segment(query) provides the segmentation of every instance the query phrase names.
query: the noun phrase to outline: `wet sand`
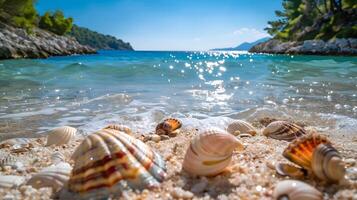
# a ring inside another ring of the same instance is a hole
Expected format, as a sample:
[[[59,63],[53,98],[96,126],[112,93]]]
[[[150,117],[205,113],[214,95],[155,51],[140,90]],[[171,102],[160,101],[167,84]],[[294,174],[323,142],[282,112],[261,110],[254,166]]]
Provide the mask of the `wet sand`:
[[[134,191],[130,190],[124,191],[119,199],[218,199],[222,200],[229,199],[272,199],[273,187],[280,181],[292,178],[279,176],[274,169],[275,163],[280,162],[290,163],[282,156],[282,152],[289,143],[285,141],[281,141],[268,138],[262,135],[260,131],[256,136],[239,138],[246,148],[240,152],[234,152],[231,167],[221,174],[214,177],[193,177],[182,170],[182,162],[190,141],[198,132],[197,130],[183,129],[177,136],[156,142],[152,141],[144,142],[154,149],[166,160],[167,168],[167,177],[160,187],[154,190]],[[55,152],[61,152],[65,157],[64,161],[73,165],[73,161],[70,160],[70,156],[84,137],[79,136],[68,144],[56,147],[52,146],[45,148],[46,138],[30,139],[26,145],[25,141],[21,148],[19,144],[10,144],[12,140],[3,142],[0,146],[0,154],[10,153],[15,156],[23,163],[23,167],[17,169],[13,169],[6,167],[1,169],[0,175],[14,175],[23,176],[27,180],[38,171],[52,164],[51,155]],[[324,194],[324,199],[357,199],[357,136],[352,134],[347,136],[339,135],[335,135],[331,133],[321,133],[329,136],[335,148],[339,150],[345,161],[347,161],[347,180],[340,185],[328,185],[311,177],[302,178],[304,182],[308,183],[316,188]],[[31,186],[25,185],[26,181],[16,189],[0,189],[0,199],[46,199],[53,198],[54,194],[50,188],[33,189]],[[259,122],[253,122],[254,127],[262,128],[265,124],[263,119]],[[141,139],[144,137],[136,134],[137,138]]]

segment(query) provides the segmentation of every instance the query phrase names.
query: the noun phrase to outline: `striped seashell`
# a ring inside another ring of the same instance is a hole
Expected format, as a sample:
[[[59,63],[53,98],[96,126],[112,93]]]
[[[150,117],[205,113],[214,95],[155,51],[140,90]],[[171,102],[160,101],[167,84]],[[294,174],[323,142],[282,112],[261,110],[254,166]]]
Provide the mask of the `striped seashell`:
[[[156,128],[156,134],[159,135],[170,135],[176,130],[180,128],[181,128],[182,124],[178,119],[173,118],[170,118],[166,119],[162,122],[157,125]]]
[[[320,200],[324,199],[322,193],[313,187],[303,182],[295,180],[286,180],[279,182],[275,187],[275,188],[273,192],[273,199],[276,200]]]
[[[209,130],[205,131],[195,137],[191,142],[190,146],[187,150],[183,163],[183,169],[192,175],[209,176],[213,176],[218,174],[224,171],[230,164],[232,157],[233,151],[236,149],[243,150],[243,146],[237,138],[230,134],[222,130],[214,129]]]
[[[344,178],[345,172],[345,166],[343,162],[341,157],[336,149],[329,144],[321,144],[316,147],[316,148],[313,153],[312,158],[312,170],[313,172],[319,179],[324,180],[328,182],[338,182],[342,179]]]
[[[283,156],[292,162],[306,169],[311,170],[312,168],[311,164],[313,152],[319,144],[330,144],[330,141],[324,136],[317,133],[311,133],[298,138],[291,142],[288,146],[283,152]]]
[[[69,178],[72,168],[68,163],[61,162],[56,165],[48,166],[50,167],[45,168],[38,173],[34,175],[28,180],[26,184],[30,185],[34,188],[39,189],[39,188],[48,187],[52,188],[55,192],[59,191],[67,182]]]
[[[69,126],[65,126],[57,128],[56,128],[51,131],[48,135],[47,137],[47,141],[46,146],[54,145],[58,146],[59,145],[67,144],[75,135],[77,131],[78,130],[74,128]]]
[[[306,130],[305,130],[301,127],[293,123],[288,122],[284,121],[275,121],[271,123],[263,130],[263,134],[268,137],[279,140],[291,141],[303,135],[307,134]]]
[[[277,173],[282,176],[288,176],[294,178],[301,178],[307,175],[307,171],[305,169],[294,166],[289,164],[283,163],[278,163],[275,167]]]
[[[236,120],[234,121],[228,125],[227,130],[229,133],[236,136],[240,134],[245,134],[247,133],[253,136],[257,134],[257,132],[255,128],[250,124],[247,122],[240,120]]]
[[[24,182],[25,178],[21,176],[5,175],[0,175],[0,188],[15,188],[22,184]]]
[[[111,124],[107,126],[103,129],[112,129],[120,131],[127,133],[125,134],[133,135],[132,131],[128,126],[116,124]]]
[[[60,152],[54,152],[53,154],[52,152],[51,159],[51,160],[53,164],[57,164],[65,161],[65,156]]]
[[[68,189],[71,194],[79,194],[80,198],[94,197],[103,198],[120,193],[125,185],[135,189],[140,189],[157,187],[164,179],[166,175],[166,168],[165,163],[162,158],[145,144],[139,140],[129,135],[114,129],[102,129],[86,137],[82,143],[76,149],[72,156],[75,163],[68,184]]]

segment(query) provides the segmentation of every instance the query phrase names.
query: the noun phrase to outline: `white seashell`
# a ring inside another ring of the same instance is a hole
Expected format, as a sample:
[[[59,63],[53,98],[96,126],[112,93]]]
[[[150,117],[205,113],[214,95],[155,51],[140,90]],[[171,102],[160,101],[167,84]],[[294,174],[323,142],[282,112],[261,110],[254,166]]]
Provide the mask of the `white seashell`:
[[[3,153],[5,154],[1,154],[0,157],[0,167],[2,167],[9,166],[14,167],[18,161],[18,158],[10,154]]]
[[[235,136],[241,134],[249,134],[253,136],[257,134],[257,132],[255,128],[250,124],[247,122],[240,120],[236,120],[234,121],[228,125],[227,130],[230,134],[235,135]]]
[[[51,159],[52,163],[55,164],[62,162],[66,161],[65,160],[65,156],[60,152],[54,152],[53,154],[52,152]]]
[[[31,185],[32,187],[37,189],[45,187],[50,187],[55,191],[57,191],[63,187],[67,182],[69,178],[72,168],[68,163],[61,162],[56,165],[48,166],[50,167],[45,168],[38,173],[33,176],[28,180],[27,185]]]
[[[75,135],[77,131],[78,130],[74,128],[69,126],[64,126],[62,127],[56,128],[51,131],[48,135],[47,138],[47,142],[46,146],[54,145],[58,145],[67,144]]]
[[[236,149],[242,150],[244,147],[237,138],[230,134],[222,130],[211,129],[203,132],[195,137],[191,142],[190,146],[187,151],[183,163],[183,169],[187,172],[193,175],[212,176],[216,175],[224,171],[230,164],[232,157],[233,151]]]
[[[276,200],[322,200],[323,198],[322,193],[313,187],[303,182],[294,180],[286,180],[279,182],[276,186],[273,193],[273,199]]]
[[[2,175],[4,176],[0,176],[0,188],[15,188],[22,184],[24,181],[25,180],[24,177],[20,176],[6,175]]]

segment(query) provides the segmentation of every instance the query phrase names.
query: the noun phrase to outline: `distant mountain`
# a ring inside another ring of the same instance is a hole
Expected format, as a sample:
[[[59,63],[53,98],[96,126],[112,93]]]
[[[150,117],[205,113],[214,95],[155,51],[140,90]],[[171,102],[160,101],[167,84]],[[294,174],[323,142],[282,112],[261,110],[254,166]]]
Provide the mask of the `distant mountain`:
[[[123,40],[115,38],[114,36],[106,35],[93,31],[87,28],[80,27],[76,25],[73,25],[71,32],[70,31],[68,35],[69,35],[75,38],[80,44],[89,46],[99,50],[134,50],[130,43],[124,42]]]
[[[219,51],[247,51],[252,47],[260,43],[268,41],[270,38],[271,37],[267,37],[260,39],[256,41],[250,43],[246,42],[243,43],[235,47],[223,48],[218,48],[212,49],[210,50]]]

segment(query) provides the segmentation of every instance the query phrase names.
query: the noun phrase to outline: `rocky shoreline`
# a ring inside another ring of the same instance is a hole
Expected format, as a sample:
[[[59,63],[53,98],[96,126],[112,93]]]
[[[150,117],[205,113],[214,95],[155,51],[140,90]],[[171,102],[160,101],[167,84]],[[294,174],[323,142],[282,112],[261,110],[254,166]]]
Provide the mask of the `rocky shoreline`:
[[[265,42],[257,44],[250,49],[249,52],[254,53],[260,53],[283,54],[295,54],[318,55],[344,55],[357,56],[357,38],[348,38],[346,39],[335,39],[327,41],[319,40],[294,41],[288,42],[284,42],[275,39],[271,39]]]
[[[77,42],[74,38],[64,36],[60,36],[44,30],[38,28],[34,28],[32,33],[28,34],[25,30],[20,28],[16,28],[0,22],[0,59],[32,58],[46,58],[50,56],[60,56],[78,54],[92,54],[96,53],[96,50],[88,46],[82,45]]]

